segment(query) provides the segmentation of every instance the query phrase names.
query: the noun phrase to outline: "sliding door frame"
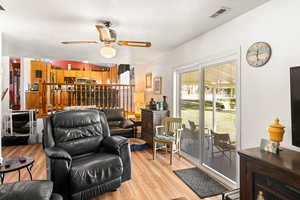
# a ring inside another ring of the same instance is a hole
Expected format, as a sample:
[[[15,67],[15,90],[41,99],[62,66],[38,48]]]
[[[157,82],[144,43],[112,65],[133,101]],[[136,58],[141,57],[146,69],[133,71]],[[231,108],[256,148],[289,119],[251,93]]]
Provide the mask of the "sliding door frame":
[[[180,75],[183,73],[193,72],[197,71],[199,72],[199,76],[201,75],[200,72],[200,65],[198,64],[194,64],[192,65],[186,66],[183,68],[179,68],[175,70],[174,75],[174,94],[173,103],[174,113],[173,111],[174,117],[178,116],[177,117],[181,116],[180,110],[179,106],[180,107],[181,89],[181,79]],[[200,105],[200,101],[199,99],[199,103]],[[198,83],[201,84],[201,82]]]
[[[202,133],[204,133],[204,103],[204,69],[208,67],[232,61],[236,61],[236,119],[236,152],[241,149],[241,85],[241,47],[232,50],[225,51],[215,55],[210,56],[206,58],[200,59],[196,62],[192,64],[188,64],[183,66],[175,66],[173,75],[174,79],[173,96],[173,106],[174,110],[173,115],[176,116],[180,116],[180,105],[181,85],[180,74],[187,72],[190,72],[198,70],[200,79],[199,84],[199,92],[200,96],[199,101],[199,124],[202,129]],[[233,181],[216,171],[203,165],[203,157],[201,149],[199,153],[200,157],[200,163],[195,163],[198,167],[214,177],[218,180],[230,187],[235,188],[239,187],[240,181],[239,173],[240,169],[239,167],[240,165],[239,160],[237,154],[236,165],[236,182]],[[200,145],[203,146],[204,139],[203,141],[204,134],[200,134]],[[190,157],[187,155],[183,154],[184,157]]]

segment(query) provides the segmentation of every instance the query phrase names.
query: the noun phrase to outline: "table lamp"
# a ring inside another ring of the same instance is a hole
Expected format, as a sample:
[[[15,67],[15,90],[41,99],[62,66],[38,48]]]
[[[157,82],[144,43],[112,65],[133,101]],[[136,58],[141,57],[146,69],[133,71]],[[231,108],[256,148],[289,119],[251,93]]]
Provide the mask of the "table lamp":
[[[135,102],[135,116],[136,118],[140,118],[141,116],[141,110],[144,106],[145,105],[145,101],[144,92],[137,92],[134,94]]]

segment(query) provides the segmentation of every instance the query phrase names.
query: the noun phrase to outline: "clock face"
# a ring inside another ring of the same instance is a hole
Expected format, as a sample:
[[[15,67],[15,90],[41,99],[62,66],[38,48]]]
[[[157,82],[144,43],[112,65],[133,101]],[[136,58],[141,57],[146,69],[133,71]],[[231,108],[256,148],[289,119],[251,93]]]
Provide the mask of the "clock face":
[[[263,66],[270,60],[271,54],[271,48],[269,44],[264,42],[258,42],[256,43],[255,43],[248,49],[246,57],[248,64],[254,67],[259,67]]]

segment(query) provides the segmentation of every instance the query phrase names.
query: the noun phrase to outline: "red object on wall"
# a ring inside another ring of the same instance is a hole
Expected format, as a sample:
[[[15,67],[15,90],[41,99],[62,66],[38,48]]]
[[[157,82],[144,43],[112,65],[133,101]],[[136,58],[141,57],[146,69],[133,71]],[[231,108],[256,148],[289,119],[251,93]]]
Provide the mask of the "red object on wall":
[[[89,64],[78,61],[60,60],[53,60],[52,63],[52,67],[55,68],[60,68],[66,70],[68,70],[68,64],[71,64],[71,69],[74,70],[85,70],[87,68],[97,71],[97,70],[101,70],[106,67],[94,65],[93,64]]]

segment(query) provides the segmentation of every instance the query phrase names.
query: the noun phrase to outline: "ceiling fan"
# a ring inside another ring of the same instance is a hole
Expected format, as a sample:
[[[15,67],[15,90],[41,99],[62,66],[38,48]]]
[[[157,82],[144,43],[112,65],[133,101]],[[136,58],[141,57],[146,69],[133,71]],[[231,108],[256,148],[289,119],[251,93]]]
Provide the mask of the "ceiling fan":
[[[5,11],[5,8],[4,10],[3,6],[0,5],[0,9],[1,11]]]
[[[100,53],[101,55],[106,58],[113,58],[116,54],[116,50],[114,44],[116,43],[121,46],[140,47],[151,47],[151,42],[147,42],[129,41],[117,41],[117,36],[116,31],[111,28],[112,24],[111,21],[102,21],[102,25],[96,25],[96,28],[99,33],[99,41],[65,41],[61,43],[64,44],[95,44],[102,43],[105,45],[101,48]]]

